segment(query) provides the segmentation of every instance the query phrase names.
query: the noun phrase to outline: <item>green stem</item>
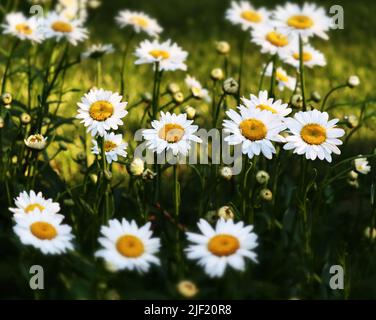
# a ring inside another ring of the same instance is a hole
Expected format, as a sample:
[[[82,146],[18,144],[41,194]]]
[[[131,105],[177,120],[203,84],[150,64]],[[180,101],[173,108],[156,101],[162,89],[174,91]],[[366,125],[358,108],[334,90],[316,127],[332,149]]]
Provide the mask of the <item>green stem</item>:
[[[121,79],[120,78],[121,83],[120,92],[123,97],[124,97],[125,91],[125,74],[126,62],[129,50],[130,47],[135,34],[136,33],[132,32],[129,37],[128,42],[123,52],[122,59],[120,75]]]
[[[325,110],[325,107],[328,99],[331,95],[332,94],[336,91],[340,89],[348,87],[347,84],[344,84],[340,85],[331,89],[326,95],[323,100],[320,110],[323,111]]]
[[[270,60],[264,65],[260,80],[258,88],[258,92],[260,92],[262,89],[265,76],[266,72],[268,67],[272,62],[274,58],[274,56],[272,56]]]
[[[238,106],[240,103],[241,94],[242,78],[243,68],[245,52],[246,50],[246,42],[248,41],[248,37],[246,36],[244,36],[241,44],[240,53],[240,65],[239,70],[238,87],[237,100]]]
[[[272,73],[271,78],[270,89],[269,96],[272,98],[276,97],[275,96],[275,91],[276,73],[277,55],[278,54],[274,54],[272,61]]]
[[[300,79],[301,89],[303,101],[303,111],[306,111],[306,104],[305,87],[304,68],[304,63],[303,56],[304,52],[303,47],[303,42],[302,37],[303,36],[299,35],[299,67]]]
[[[173,167],[173,172],[174,190],[174,206],[176,219],[177,223],[180,215],[180,188],[178,178],[178,164],[175,164]]]
[[[96,69],[97,73],[96,74],[96,84],[97,88],[100,88],[101,87],[102,73],[102,61],[99,57],[97,60]]]

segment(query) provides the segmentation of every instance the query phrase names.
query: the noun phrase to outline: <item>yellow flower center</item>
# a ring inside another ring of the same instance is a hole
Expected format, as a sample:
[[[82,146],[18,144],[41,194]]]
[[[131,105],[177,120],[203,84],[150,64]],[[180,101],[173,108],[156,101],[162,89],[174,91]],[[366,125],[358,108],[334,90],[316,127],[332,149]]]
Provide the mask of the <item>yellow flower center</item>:
[[[240,244],[238,239],[235,237],[231,235],[225,234],[218,234],[210,239],[207,246],[209,251],[215,255],[220,257],[224,256],[228,256],[233,254],[240,248]]]
[[[241,13],[241,17],[246,20],[250,22],[258,23],[262,21],[262,16],[255,11],[251,10],[246,10]]]
[[[135,17],[131,17],[130,20],[131,23],[140,27],[144,28],[148,27],[149,23],[150,22],[146,19],[142,17],[138,16],[133,16]]]
[[[33,203],[35,204],[30,204],[23,210],[27,213],[34,211],[35,209],[39,209],[41,212],[46,209],[45,208],[45,207],[37,203]]]
[[[57,235],[57,231],[55,227],[51,224],[46,222],[38,221],[40,222],[35,222],[30,226],[30,230],[32,234],[36,237],[41,240],[50,240],[54,239]]]
[[[156,50],[152,50],[148,53],[156,59],[160,59],[164,60],[169,58],[170,56],[169,52],[165,51],[166,50],[162,50],[154,49]]]
[[[306,29],[311,28],[314,24],[313,20],[309,17],[304,15],[294,15],[287,20],[287,24],[291,27],[293,27],[297,29]]]
[[[185,131],[183,127],[177,124],[166,124],[159,132],[159,137],[164,140],[170,143],[175,143],[180,141],[183,137],[185,133]]]
[[[267,105],[259,104],[261,105],[257,105],[256,108],[262,110],[262,111],[265,110],[269,111],[275,114],[278,112],[273,108]]]
[[[114,112],[114,108],[112,104],[108,101],[100,100],[92,104],[89,110],[89,115],[90,113],[91,118],[97,121],[104,121],[112,116]]]
[[[312,54],[308,52],[304,52],[303,50],[303,60],[304,62],[308,62],[308,61],[312,60]],[[299,60],[300,60],[300,57],[299,53],[294,53],[293,55],[294,59]]]
[[[275,46],[279,47],[283,47],[289,44],[288,37],[280,33],[274,31],[270,31],[266,36],[266,40],[268,41]]]
[[[113,143],[115,142],[110,141],[105,141],[104,146],[104,148],[105,152],[109,152],[113,150],[117,147],[117,144]]]
[[[66,22],[62,21],[55,21],[51,26],[54,31],[59,32],[66,33],[70,33],[74,30],[73,29],[72,25]]]
[[[116,247],[119,253],[125,257],[130,258],[136,258],[141,256],[144,252],[144,245],[142,241],[137,237],[132,235],[123,235],[117,240]]]
[[[276,73],[276,77],[278,81],[284,82],[288,82],[288,78],[287,75],[280,71],[277,71]]]
[[[256,119],[247,119],[245,120],[244,120],[240,123],[239,128],[243,136],[252,141],[261,140],[265,138],[267,134],[267,129],[263,122],[260,121]]]
[[[324,142],[325,142],[327,137],[326,130],[325,128],[318,124],[308,124],[303,127],[300,133],[301,136],[303,140],[304,141],[309,144],[314,145],[320,145]]]
[[[20,23],[22,24],[17,24],[16,27],[15,27],[18,32],[25,35],[30,35],[32,34],[32,30],[29,25],[25,23]]]

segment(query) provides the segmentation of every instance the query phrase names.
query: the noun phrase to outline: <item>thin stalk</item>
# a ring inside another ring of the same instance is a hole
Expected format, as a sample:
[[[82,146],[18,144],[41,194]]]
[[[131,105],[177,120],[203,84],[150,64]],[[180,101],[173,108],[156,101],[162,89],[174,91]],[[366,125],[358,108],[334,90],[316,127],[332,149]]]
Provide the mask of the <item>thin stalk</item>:
[[[272,62],[274,58],[274,56],[272,56],[270,60],[266,63],[263,69],[260,80],[258,88],[258,92],[260,92],[262,89],[265,76],[266,72],[268,67]]]
[[[271,78],[270,89],[269,96],[272,98],[276,97],[275,96],[275,91],[276,73],[277,55],[278,54],[274,54],[272,61],[272,71]]]
[[[128,43],[127,43],[125,48],[123,52],[122,59],[120,75],[121,79],[120,80],[121,83],[120,90],[121,95],[124,97],[125,91],[125,74],[126,62],[129,50],[130,47],[135,34],[133,31],[128,38]]]
[[[241,91],[242,81],[242,77],[243,69],[244,59],[246,48],[246,43],[248,38],[245,36],[244,36],[241,44],[240,51],[240,65],[239,70],[238,87],[237,100],[238,106],[240,103]]]
[[[299,67],[300,79],[301,89],[303,101],[303,111],[306,111],[306,105],[305,86],[304,67],[303,54],[304,53],[303,46],[303,40],[301,35],[299,35]]]
[[[96,84],[97,88],[99,88],[101,87],[102,75],[102,62],[101,58],[98,58],[96,62]]]
[[[348,87],[347,84],[344,84],[340,85],[331,89],[326,95],[323,100],[320,110],[323,111],[325,110],[325,107],[328,99],[331,95],[332,94],[336,91],[340,89]]]

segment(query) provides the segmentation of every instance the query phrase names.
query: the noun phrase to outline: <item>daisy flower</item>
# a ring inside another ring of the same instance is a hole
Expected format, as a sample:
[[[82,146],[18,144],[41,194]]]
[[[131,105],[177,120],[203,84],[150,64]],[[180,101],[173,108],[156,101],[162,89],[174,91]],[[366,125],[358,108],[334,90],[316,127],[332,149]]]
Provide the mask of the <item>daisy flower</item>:
[[[27,139],[24,140],[25,145],[29,148],[35,150],[42,150],[46,147],[47,143],[47,138],[40,134],[32,134],[34,135],[30,135]]]
[[[100,257],[104,259],[106,263],[111,265],[114,270],[121,270],[125,269],[130,270],[135,270],[141,272],[147,272],[149,269],[151,264],[159,265],[160,263],[159,259],[155,256],[158,252],[160,247],[160,238],[152,238],[151,224],[150,222],[139,228],[134,221],[128,222],[124,217],[121,221],[114,219],[108,222],[109,226],[102,226],[100,231],[102,236],[98,240],[102,247],[102,248],[95,253],[95,257]]]
[[[368,162],[367,159],[368,158],[359,158],[355,159],[354,163],[356,171],[362,174],[367,174],[371,171],[371,167]]]
[[[244,106],[250,109],[255,109],[268,111],[279,116],[284,117],[291,113],[292,109],[288,107],[288,103],[282,103],[282,100],[276,100],[276,101],[272,98],[268,98],[268,93],[265,89],[264,91],[260,91],[258,96],[250,94],[250,99],[247,99],[244,97],[241,99]]]
[[[143,130],[143,136],[146,141],[146,146],[151,150],[159,154],[166,150],[166,151],[171,150],[175,156],[179,154],[186,156],[191,147],[191,141],[199,143],[203,141],[194,134],[198,129],[198,125],[192,125],[193,120],[187,120],[187,114],[184,113],[179,115],[161,112],[160,119],[152,121],[151,126],[154,128]]]
[[[331,19],[326,14],[325,9],[312,3],[304,3],[302,7],[298,5],[287,2],[284,6],[277,6],[275,11],[273,12],[273,16],[276,25],[287,30],[289,32],[298,34],[305,39],[313,36],[317,36],[328,41],[329,38],[326,32],[331,28]]]
[[[286,71],[283,68],[279,67],[276,70],[275,78],[277,82],[278,88],[281,91],[283,91],[285,87],[292,91],[295,89],[296,85],[296,78],[294,77],[289,76]],[[265,72],[265,76],[272,77],[272,74],[273,68],[272,64],[269,64]]]
[[[89,58],[92,59],[97,59],[102,57],[105,55],[110,54],[114,52],[114,48],[112,44],[104,44],[106,45],[100,44],[93,44],[88,50],[83,53],[82,54],[82,58],[85,59]]]
[[[203,99],[208,102],[212,101],[211,100],[208,90],[202,87],[201,83],[195,78],[190,76],[191,75],[187,75],[185,79],[185,82],[194,97],[198,99]]]
[[[303,62],[304,66],[311,68],[318,66],[322,67],[326,65],[326,60],[324,54],[319,51],[315,49],[309,44],[304,44],[303,49]],[[283,62],[288,64],[298,69],[300,64],[300,58],[298,42],[296,40],[295,43],[288,47],[287,47],[280,51],[280,57]]]
[[[184,71],[188,69],[187,68],[185,61],[188,55],[187,51],[183,51],[176,43],[171,43],[171,39],[161,43],[156,40],[151,41],[147,40],[141,42],[138,48],[136,48],[135,55],[138,58],[135,62],[136,65],[141,64],[150,64],[159,63],[159,70],[174,71],[179,69]]]
[[[225,220],[220,218],[213,229],[210,224],[202,218],[197,225],[201,232],[200,234],[188,232],[186,234],[189,241],[193,243],[186,250],[188,259],[194,260],[198,260],[198,264],[204,268],[206,274],[212,277],[222,277],[228,265],[236,270],[245,271],[245,258],[250,259],[257,263],[257,256],[254,250],[258,245],[257,240],[257,236],[253,231],[253,225],[244,226],[243,222],[234,223],[232,219]]]
[[[127,26],[131,26],[136,33],[144,32],[151,36],[156,37],[164,30],[160,26],[157,21],[146,14],[142,12],[132,11],[128,10],[120,11],[116,18],[116,20],[120,27],[123,28]]]
[[[11,13],[6,15],[5,19],[5,23],[1,25],[4,34],[9,34],[18,38],[21,40],[28,40],[33,41],[38,43],[42,42],[44,38],[41,29],[41,25],[39,21],[35,17],[27,18],[21,13]]]
[[[44,30],[44,35],[47,39],[54,38],[58,41],[65,39],[70,43],[75,46],[80,42],[88,38],[88,33],[87,29],[82,26],[82,21],[78,20],[71,20],[62,15],[55,12],[50,12],[45,19],[43,28]]]
[[[261,47],[261,53],[268,53],[272,55],[280,52],[284,48],[288,46],[293,41],[294,37],[290,34],[285,31],[277,29],[273,25],[268,23],[269,24],[263,24],[256,27],[251,31],[251,42],[255,43]]]
[[[80,103],[77,104],[79,108],[76,118],[81,119],[81,123],[84,123],[84,127],[88,127],[87,131],[91,132],[92,136],[101,135],[99,136],[104,136],[105,132],[111,129],[117,130],[119,125],[123,125],[123,121],[121,119],[126,116],[127,112],[125,109],[127,102],[121,102],[122,98],[118,93],[114,93],[103,89],[92,89],[89,93],[85,94]]]
[[[118,156],[126,157],[127,155],[126,149],[128,144],[124,142],[123,143],[123,138],[121,134],[109,133],[110,134],[106,133],[104,135],[104,147],[106,158],[107,163],[111,163],[118,160]],[[101,150],[96,140],[92,140],[94,145],[92,149],[92,152],[97,155],[101,153]]]
[[[235,25],[240,25],[243,31],[248,29],[264,23],[268,21],[270,14],[266,9],[262,8],[255,9],[249,2],[243,1],[237,2],[232,0],[231,6],[226,12],[226,19]]]
[[[28,194],[26,191],[21,192],[17,198],[15,198],[15,204],[16,208],[10,208],[8,209],[16,215],[21,215],[28,214],[38,209],[38,211],[44,213],[55,214],[60,211],[60,207],[59,203],[55,202],[51,199],[44,198],[42,192],[35,193],[35,191],[31,190]]]
[[[329,116],[327,112],[321,112],[317,110],[311,110],[313,111],[299,112],[294,115],[294,118],[289,118],[285,119],[285,122],[292,135],[285,138],[287,142],[284,146],[284,150],[294,150],[294,153],[301,155],[304,153],[307,159],[315,160],[317,158],[331,162],[332,158],[331,153],[340,154],[340,149],[336,146],[342,144],[342,141],[338,139],[345,134],[345,130],[336,127],[336,123],[340,120],[334,119],[329,121]]]
[[[229,145],[242,145],[242,153],[247,154],[250,159],[257,155],[263,154],[267,159],[271,159],[276,150],[271,141],[275,141],[280,142],[284,141],[283,137],[278,134],[285,129],[285,127],[280,117],[276,117],[272,112],[255,108],[240,106],[239,108],[240,114],[233,110],[226,111],[226,113],[230,120],[224,120],[223,125],[225,133],[231,134],[225,138],[225,141],[229,143]]]
[[[73,238],[71,231],[72,230],[70,226],[62,224],[63,216],[54,214],[45,214],[37,210],[36,210],[26,215],[15,216],[15,221],[16,223],[13,229],[16,234],[20,239],[21,242],[26,245],[30,245],[38,249],[44,254],[62,254],[69,250],[73,250],[73,246],[71,242]]]

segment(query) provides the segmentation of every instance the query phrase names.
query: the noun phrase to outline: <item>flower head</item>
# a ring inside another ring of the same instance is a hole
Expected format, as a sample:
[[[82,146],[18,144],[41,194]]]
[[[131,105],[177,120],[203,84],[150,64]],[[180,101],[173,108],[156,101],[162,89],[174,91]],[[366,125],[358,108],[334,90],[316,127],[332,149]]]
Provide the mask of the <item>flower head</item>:
[[[97,44],[93,45],[86,51],[82,54],[82,58],[86,59],[90,58],[91,59],[97,59],[102,57],[105,55],[110,54],[114,52],[114,48],[112,44],[104,44],[106,45],[100,44]]]
[[[41,21],[34,17],[27,18],[21,13],[10,13],[5,16],[5,22],[1,25],[4,34],[9,34],[16,37],[21,40],[29,40],[34,42],[39,43],[43,41],[44,37],[43,33],[41,31]]]
[[[161,43],[157,40],[149,41],[150,40],[145,40],[136,48],[135,55],[137,58],[135,64],[152,64],[159,63],[159,70],[170,71],[181,70],[185,71],[187,68],[185,61],[188,55],[186,51],[182,50],[176,43],[172,43],[170,39],[166,41]]]
[[[326,14],[325,9],[312,3],[305,3],[301,6],[287,2],[284,6],[277,6],[275,11],[273,13],[273,18],[277,26],[289,32],[298,34],[305,38],[317,36],[328,41],[329,38],[327,34],[331,26],[331,19]]]
[[[120,27],[123,28],[127,26],[131,26],[136,33],[144,32],[151,36],[155,37],[159,35],[163,30],[160,26],[157,21],[146,14],[142,12],[132,11],[128,10],[120,11],[116,18],[116,20]]]
[[[214,229],[207,221],[201,219],[197,225],[201,232],[199,234],[187,232],[187,238],[192,243],[186,250],[188,259],[194,260],[198,260],[198,264],[204,268],[206,274],[212,277],[222,277],[227,267],[229,266],[236,270],[245,271],[245,258],[250,259],[256,262],[257,254],[253,251],[257,246],[257,236],[253,231],[253,226],[244,226],[243,222],[234,223],[232,219],[227,220],[219,219]]]
[[[356,171],[360,173],[365,175],[369,173],[371,171],[371,167],[368,162],[367,159],[368,158],[361,157],[356,159],[355,158],[354,164]]]
[[[123,141],[123,138],[121,134],[116,134],[112,132],[110,133],[105,133],[103,138],[104,142],[104,148],[105,152],[106,160],[108,163],[112,163],[113,161],[117,161],[119,156],[124,157],[128,156],[127,155],[126,149],[128,145],[128,144]],[[97,155],[101,153],[101,149],[98,145],[98,143],[96,140],[92,140],[94,145],[92,149],[93,154],[97,154]]]
[[[100,231],[102,236],[98,240],[101,245],[101,249],[96,252],[94,256],[103,258],[106,262],[111,264],[115,270],[121,270],[125,269],[130,270],[135,270],[141,272],[147,272],[149,269],[151,264],[159,265],[160,263],[159,259],[155,256],[158,253],[160,245],[160,240],[157,238],[152,238],[152,232],[150,229],[151,225],[150,222],[139,228],[135,222],[135,221],[128,222],[124,217],[121,221],[114,219],[109,221],[107,226],[102,226]]]
[[[301,155],[305,154],[306,158],[312,160],[318,159],[323,160],[332,161],[331,153],[340,154],[340,149],[336,146],[342,144],[342,141],[338,139],[345,134],[345,130],[336,127],[336,123],[340,120],[336,119],[329,120],[329,116],[327,112],[321,112],[317,110],[311,111],[299,112],[294,115],[294,118],[289,118],[285,119],[285,122],[292,135],[288,136],[286,139],[287,143],[284,145],[284,149],[289,150],[294,150],[294,153]]]
[[[88,127],[87,131],[91,132],[92,136],[98,135],[103,136],[109,129],[117,130],[119,125],[123,125],[123,121],[121,119],[127,115],[127,111],[125,109],[127,102],[121,102],[122,98],[118,93],[114,93],[103,89],[92,89],[89,93],[85,94],[80,103],[77,104],[79,108],[76,118],[81,119],[81,123],[83,123],[85,127]]]
[[[271,112],[264,110],[260,110],[257,108],[248,108],[244,106],[238,107],[240,114],[233,110],[226,111],[226,113],[230,120],[224,120],[223,124],[225,132],[231,134],[224,139],[231,145],[236,145],[241,144],[242,148],[242,153],[247,155],[250,159],[262,153],[267,159],[271,159],[276,150],[271,141],[283,142],[284,138],[279,133],[285,129],[285,126],[282,122],[281,117],[278,117]]]
[[[191,142],[201,143],[203,141],[194,134],[198,129],[198,126],[192,125],[193,121],[191,120],[187,120],[187,114],[179,114],[179,115],[161,112],[160,120],[155,120],[151,122],[152,129],[145,129],[143,132],[143,138],[147,141],[146,146],[153,151],[159,154],[164,151],[172,150],[173,155],[179,155],[186,156],[191,148]]]
[[[192,96],[198,99],[203,99],[207,101],[208,102],[210,102],[211,99],[208,90],[202,87],[201,83],[195,78],[190,76],[191,75],[187,75],[185,79],[185,82],[189,89],[190,89]]]
[[[55,214],[47,214],[43,213],[38,210],[35,210],[25,215],[18,215],[14,218],[16,223],[13,229],[16,234],[20,239],[21,242],[26,245],[30,245],[40,250],[44,254],[62,254],[69,250],[73,250],[73,246],[71,242],[73,238],[71,231],[72,230],[70,226],[62,224],[63,216]]]
[[[71,20],[64,16],[55,12],[52,12],[48,14],[43,23],[43,27],[44,35],[47,39],[53,38],[57,41],[64,39],[70,43],[75,46],[80,42],[81,42],[88,38],[88,33],[87,29],[82,26],[82,21],[78,20]]]
[[[24,141],[25,144],[28,148],[36,150],[42,150],[46,147],[47,143],[47,138],[44,137],[40,134],[33,134],[35,135],[31,135],[26,139]]]
[[[235,2],[237,1],[232,1],[231,6],[226,12],[226,19],[230,21],[232,24],[241,26],[242,30],[246,30],[248,29],[264,23],[268,21],[270,13],[266,9],[262,8],[255,9],[249,2],[245,1]]]

